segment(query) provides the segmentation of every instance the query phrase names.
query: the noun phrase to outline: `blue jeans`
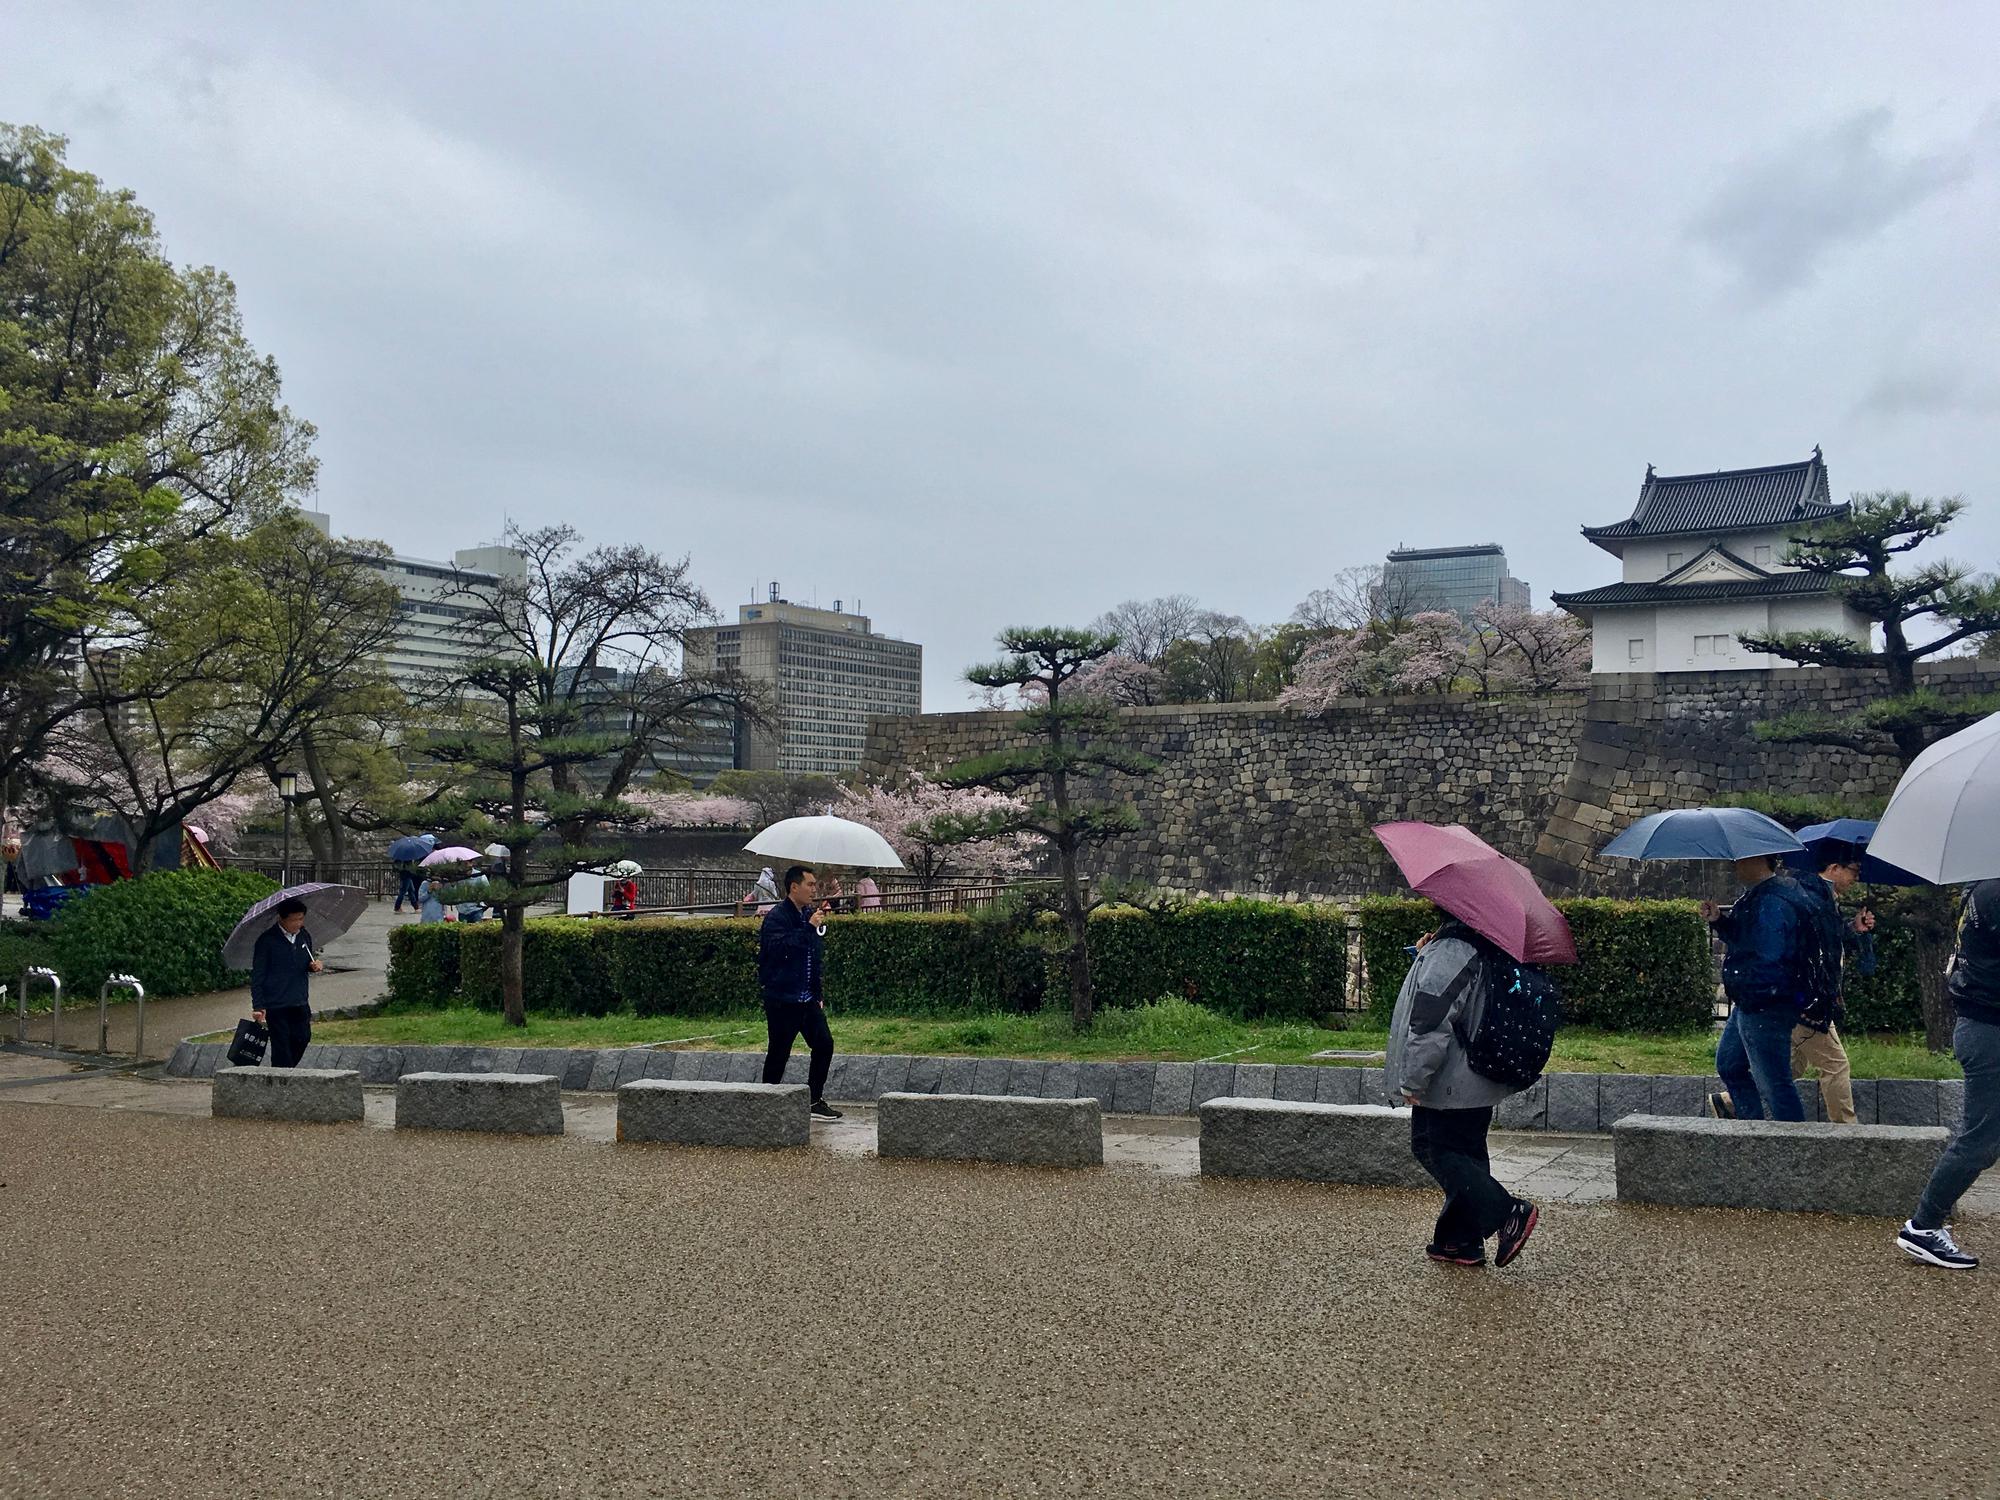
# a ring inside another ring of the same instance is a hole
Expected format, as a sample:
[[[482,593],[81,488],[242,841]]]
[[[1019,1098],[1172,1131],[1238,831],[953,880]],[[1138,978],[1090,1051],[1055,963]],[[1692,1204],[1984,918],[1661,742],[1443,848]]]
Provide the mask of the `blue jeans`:
[[[1947,1222],[1961,1196],[1983,1171],[2000,1161],[2000,1026],[1961,1017],[1954,1030],[1954,1052],[1963,1067],[1965,1080],[1963,1120],[1941,1154],[1911,1222],[1920,1229],[1936,1229]]]
[[[1738,1118],[1804,1121],[1803,1101],[1793,1081],[1791,1042],[1797,1011],[1789,1006],[1750,1011],[1734,1007],[1717,1046],[1716,1069],[1726,1087]]]

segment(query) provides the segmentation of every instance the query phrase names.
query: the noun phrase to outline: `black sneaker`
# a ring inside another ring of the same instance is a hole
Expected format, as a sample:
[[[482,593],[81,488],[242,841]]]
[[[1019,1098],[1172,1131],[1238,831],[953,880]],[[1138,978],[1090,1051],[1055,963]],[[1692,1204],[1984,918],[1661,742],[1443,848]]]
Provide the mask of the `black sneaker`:
[[[1517,1257],[1538,1224],[1539,1212],[1537,1207],[1527,1200],[1518,1198],[1499,1232],[1494,1260],[1495,1266],[1504,1267]]]
[[[835,1120],[843,1118],[842,1112],[835,1109],[822,1098],[811,1101],[810,1114],[812,1118],[824,1120]]]
[[[1897,1243],[1906,1253],[1927,1264],[1950,1270],[1973,1270],[1979,1266],[1978,1257],[1963,1250],[1957,1245],[1948,1225],[1935,1230],[1921,1230],[1907,1220],[1898,1233]]]
[[[1485,1266],[1486,1260],[1483,1244],[1457,1245],[1447,1245],[1432,1243],[1426,1247],[1425,1253],[1429,1259],[1439,1263],[1468,1268],[1477,1268]]]
[[[1707,1112],[1710,1117],[1727,1120],[1737,1118],[1733,1102],[1727,1093],[1716,1092],[1707,1094],[1706,1099]]]

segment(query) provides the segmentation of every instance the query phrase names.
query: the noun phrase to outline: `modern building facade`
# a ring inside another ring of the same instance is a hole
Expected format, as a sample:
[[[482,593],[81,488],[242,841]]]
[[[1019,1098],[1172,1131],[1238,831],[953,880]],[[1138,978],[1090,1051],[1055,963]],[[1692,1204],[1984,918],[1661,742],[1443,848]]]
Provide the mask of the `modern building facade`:
[[[526,580],[526,557],[515,548],[495,545],[458,550],[450,563],[400,556],[365,558],[369,565],[380,569],[399,594],[397,637],[382,659],[397,686],[414,693],[434,681],[442,670],[481,654],[481,644],[465,630],[465,621],[479,612],[476,604],[464,598],[464,590],[491,591],[508,582],[518,584]],[[330,534],[330,519],[324,512],[306,511],[301,513],[324,534]]]
[[[838,600],[829,611],[784,600],[774,583],[767,601],[740,607],[736,624],[700,628],[687,633],[686,662],[689,674],[733,670],[764,689],[775,718],[770,728],[742,722],[737,730],[737,768],[797,774],[847,774],[860,766],[870,717],[918,715],[921,711],[922,646],[875,633],[867,616],[844,612]]]
[[[1818,446],[1806,461],[1759,468],[1673,476],[1657,475],[1649,464],[1631,517],[1608,525],[1583,527],[1583,536],[1622,561],[1623,579],[1600,588],[1552,596],[1555,604],[1591,624],[1595,673],[1748,670],[1792,665],[1783,659],[1743,648],[1739,636],[1811,630],[1833,631],[1863,644],[1872,641],[1871,624],[1830,591],[1820,576],[1798,570],[1785,561],[1791,540],[1815,522],[1846,514],[1847,506],[1831,502],[1829,477]]]
[[[1428,611],[1449,611],[1469,622],[1482,604],[1528,608],[1531,595],[1527,584],[1511,576],[1502,546],[1487,544],[1433,548],[1399,548],[1389,554],[1384,567],[1378,611],[1399,616]]]

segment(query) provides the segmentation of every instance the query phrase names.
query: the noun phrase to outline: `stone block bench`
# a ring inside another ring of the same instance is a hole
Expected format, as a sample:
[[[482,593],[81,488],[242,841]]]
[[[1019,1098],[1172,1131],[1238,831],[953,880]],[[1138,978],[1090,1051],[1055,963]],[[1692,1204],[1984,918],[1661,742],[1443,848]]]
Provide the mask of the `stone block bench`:
[[[1682,1206],[1706,1206],[1905,1217],[1912,1210],[1949,1135],[1941,1126],[1842,1125],[1630,1115],[1613,1125],[1616,1189],[1619,1200]]]
[[[403,1075],[396,1084],[396,1128],[534,1134],[562,1134],[564,1129],[559,1078],[551,1074],[417,1072]]]
[[[263,1119],[321,1123],[360,1121],[365,1116],[362,1083],[359,1071],[336,1069],[229,1067],[215,1072],[212,1083],[211,1110],[214,1117]]]
[[[1432,1188],[1436,1185],[1411,1156],[1409,1110],[1377,1105],[1334,1105],[1259,1098],[1222,1097],[1209,1099],[1200,1105],[1199,1170],[1205,1176],[1288,1179],[1354,1185]]]
[[[1094,1166],[1103,1162],[1102,1113],[1097,1098],[1053,1099],[1027,1096],[902,1093],[881,1094],[877,1107],[878,1156],[968,1160],[1027,1165]]]
[[[627,1083],[617,1089],[617,1140],[628,1142],[659,1142],[689,1145],[767,1148],[805,1147],[810,1141],[809,1089],[804,1085],[657,1080],[649,1079]]]

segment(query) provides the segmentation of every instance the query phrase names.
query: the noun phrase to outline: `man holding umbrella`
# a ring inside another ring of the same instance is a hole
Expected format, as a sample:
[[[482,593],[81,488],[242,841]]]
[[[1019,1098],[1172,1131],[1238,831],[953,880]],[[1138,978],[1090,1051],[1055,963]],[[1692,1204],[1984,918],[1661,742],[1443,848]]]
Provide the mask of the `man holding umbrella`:
[[[809,1080],[812,1117],[828,1121],[842,1117],[823,1097],[835,1045],[823,1011],[824,923],[832,902],[819,900],[816,872],[796,864],[784,872],[784,899],[762,919],[759,943],[759,976],[768,1029],[768,1045],[762,1080],[767,1084],[781,1083],[794,1039],[803,1034],[810,1048]]]
[[[290,897],[276,906],[276,922],[256,938],[251,971],[252,1017],[269,1030],[273,1067],[295,1068],[310,1042],[311,1028],[308,975],[323,972],[311,935],[305,931],[307,907],[303,900]]]

